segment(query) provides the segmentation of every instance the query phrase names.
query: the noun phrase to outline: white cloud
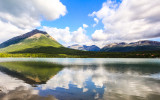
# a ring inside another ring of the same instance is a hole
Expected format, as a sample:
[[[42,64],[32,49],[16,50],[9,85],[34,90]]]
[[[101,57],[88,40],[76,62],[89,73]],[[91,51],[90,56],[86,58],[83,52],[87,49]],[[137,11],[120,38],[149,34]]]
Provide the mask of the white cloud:
[[[93,24],[93,28],[94,27],[99,23],[99,20],[96,18],[94,18],[94,20],[96,23],[97,24]]]
[[[46,1],[42,0],[33,0],[33,5],[34,3],[36,10],[37,8],[37,13],[38,11],[40,16],[41,15],[45,17],[46,19],[50,20],[54,20],[60,17],[60,16],[64,16],[67,12],[66,7],[59,1],[61,0],[44,0]]]
[[[94,41],[91,39],[89,37],[86,33],[86,31],[84,25],[82,29],[82,27],[80,27],[75,31],[70,31],[70,29],[71,28],[67,27],[63,29],[54,27],[49,27],[43,26],[42,29],[43,30],[50,34],[50,35],[58,41],[64,42],[63,43],[64,46],[69,46],[75,44],[84,45],[88,45],[88,46],[92,45],[96,45],[100,47],[102,47],[108,42],[104,41],[100,41],[102,40],[96,41]],[[103,30],[101,30],[97,31],[96,32],[96,36],[95,34],[96,38],[98,33],[99,35],[99,31],[102,31],[102,35],[103,34]],[[91,36],[94,37],[94,34]],[[104,38],[105,40],[105,35]]]
[[[104,29],[102,30],[97,30],[92,34],[92,38],[95,40],[100,40],[111,41],[109,40],[116,41],[127,41],[143,39],[148,39],[153,38],[160,37],[160,12],[160,1],[158,0],[153,1],[149,0],[141,0],[137,2],[138,1],[132,0],[123,0],[121,4],[118,5],[113,2],[109,0],[110,1],[105,2],[100,10],[91,14],[88,15],[92,16],[96,16],[98,19],[102,19],[102,23],[104,24]]]
[[[72,32],[73,35],[72,42],[81,43],[88,41],[88,37],[85,33],[85,30],[81,27],[79,28],[77,29],[79,30]]]
[[[86,31],[84,26],[84,28],[80,27],[75,31],[71,32],[69,28],[69,27],[64,28],[66,29],[60,29],[53,27],[45,27],[45,26],[41,29],[45,31],[46,31],[53,37],[58,41],[62,41],[66,44],[63,45],[69,46],[67,45],[78,44],[76,43],[80,44],[84,44],[89,41],[90,41],[90,40],[86,34],[85,35]]]
[[[1,29],[0,34],[0,42],[6,41],[6,40],[19,35],[24,33],[30,31],[29,29],[21,29],[10,23],[7,23],[0,21],[0,31]]]
[[[88,25],[87,24],[83,24],[83,28],[88,28]]]
[[[54,20],[60,17],[65,15],[67,11],[66,12],[66,7],[58,0],[24,0],[11,0],[13,1],[7,0],[0,0],[0,18],[2,21],[9,22],[12,24],[16,25],[17,27],[24,28],[32,28],[38,26],[40,26],[40,22],[42,19],[42,17],[48,20]]]
[[[96,23],[97,25],[99,21],[97,18],[96,18],[94,18],[94,20]]]
[[[66,7],[59,1],[61,0],[0,0],[0,24],[1,34],[5,34],[6,36],[2,35],[4,36],[4,38],[0,38],[1,42],[3,41],[1,40],[5,40],[10,38],[10,36],[14,36],[21,33],[22,31],[23,30],[31,30],[39,26],[41,26],[41,21],[44,19],[51,20],[55,20],[59,18],[60,16],[64,16],[67,12]],[[23,31],[23,32],[24,33],[26,31]],[[14,33],[17,32],[16,34]],[[10,35],[9,37],[7,36]],[[9,29],[10,28],[12,29]]]
[[[43,29],[45,31],[46,31],[54,38],[58,41],[63,41],[67,43],[71,41],[72,37],[69,27],[64,28],[66,29],[61,29],[49,27],[44,26]]]
[[[103,31],[102,29],[100,30],[96,30],[92,35],[93,40],[98,41],[102,40],[106,40],[107,36]]]

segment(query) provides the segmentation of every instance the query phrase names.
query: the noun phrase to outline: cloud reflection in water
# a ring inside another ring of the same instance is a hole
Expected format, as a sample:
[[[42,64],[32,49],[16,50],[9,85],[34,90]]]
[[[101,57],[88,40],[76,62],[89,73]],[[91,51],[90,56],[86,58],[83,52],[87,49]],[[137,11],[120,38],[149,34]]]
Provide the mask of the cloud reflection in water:
[[[155,94],[159,97],[160,97],[160,80],[157,78],[153,77],[153,75],[142,75],[133,71],[126,70],[128,71],[121,73],[122,72],[117,73],[117,69],[116,71],[114,71],[114,67],[112,70],[108,70],[105,66],[100,65],[98,66],[84,66],[86,67],[81,66],[77,66],[65,68],[56,75],[45,84],[43,85],[39,85],[38,90],[40,90],[40,94],[43,95],[48,94],[53,95],[58,98],[67,98],[67,100],[81,99],[84,100],[87,98],[87,100],[100,99],[105,99],[103,100],[110,99],[117,100],[121,98],[123,100],[142,99],[146,99]]]

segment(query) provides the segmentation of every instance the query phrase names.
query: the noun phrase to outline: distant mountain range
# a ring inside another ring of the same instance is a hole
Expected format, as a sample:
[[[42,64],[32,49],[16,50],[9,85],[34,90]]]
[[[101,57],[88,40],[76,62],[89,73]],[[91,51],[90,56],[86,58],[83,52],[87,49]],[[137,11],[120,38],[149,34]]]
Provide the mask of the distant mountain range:
[[[0,44],[0,57],[62,57],[85,58],[89,58],[87,57],[93,58],[100,57],[98,58],[113,57],[156,57],[160,57],[160,42],[154,41],[145,40],[147,41],[141,41],[129,43],[121,42],[123,43],[117,43],[109,44],[105,46],[101,49],[95,45],[90,46],[82,45],[73,45],[68,47],[65,47],[59,43],[46,32],[35,29],[35,30],[32,31],[16,37],[10,39]],[[111,52],[119,52],[117,53],[109,53]],[[143,52],[138,52],[140,51],[145,51]],[[127,52],[129,53],[124,53]]]
[[[84,45],[80,45],[76,44],[71,46],[68,46],[68,48],[76,49],[77,50],[89,51],[93,51],[108,52],[128,52],[143,51],[153,51],[160,50],[160,42],[156,41],[144,40],[145,41],[140,41],[128,43],[123,42],[119,43],[114,43],[105,45],[104,47],[100,49],[98,46],[94,45],[88,46]]]
[[[76,45],[68,46],[68,48],[80,50],[87,51],[100,51],[100,48],[98,46],[94,45],[89,46],[83,45],[82,45],[74,44]]]
[[[160,50],[160,42],[156,41],[144,40],[145,41],[140,41],[128,43],[123,42],[119,43],[117,43],[109,44],[103,47],[100,51],[111,52],[127,52],[142,51],[149,51]]]

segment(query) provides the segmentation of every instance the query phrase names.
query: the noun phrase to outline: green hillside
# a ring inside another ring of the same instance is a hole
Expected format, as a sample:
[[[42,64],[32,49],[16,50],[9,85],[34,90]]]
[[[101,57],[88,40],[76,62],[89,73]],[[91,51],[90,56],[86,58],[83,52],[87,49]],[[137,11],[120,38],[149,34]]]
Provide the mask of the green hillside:
[[[22,51],[26,49],[36,48],[43,47],[53,47],[57,48],[64,47],[55,40],[47,34],[36,33],[38,34],[34,35],[33,36],[20,41],[18,43],[10,45],[7,47],[0,49],[0,52],[6,52],[4,53],[9,52],[11,52]]]

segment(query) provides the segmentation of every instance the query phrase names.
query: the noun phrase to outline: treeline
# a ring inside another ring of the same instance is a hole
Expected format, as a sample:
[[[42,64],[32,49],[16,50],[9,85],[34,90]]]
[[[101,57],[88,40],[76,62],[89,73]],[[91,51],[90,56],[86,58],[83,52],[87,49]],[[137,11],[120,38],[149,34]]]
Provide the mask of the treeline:
[[[63,52],[61,50],[61,52],[45,53],[37,53],[33,52],[28,53],[24,52],[18,53],[19,52],[15,53],[0,53],[0,57],[37,57],[52,58],[160,58],[160,51],[153,51],[137,52],[95,52],[83,51],[75,50],[77,51],[73,50],[75,51],[70,52],[72,51],[66,52],[67,51]]]

